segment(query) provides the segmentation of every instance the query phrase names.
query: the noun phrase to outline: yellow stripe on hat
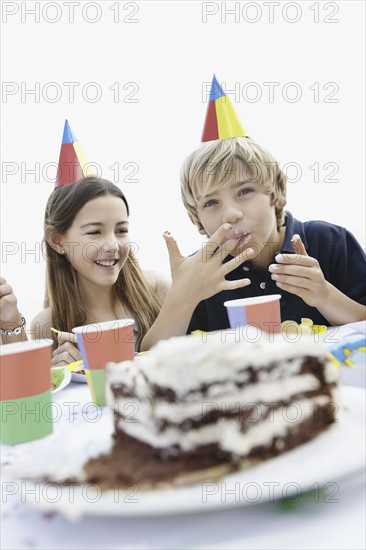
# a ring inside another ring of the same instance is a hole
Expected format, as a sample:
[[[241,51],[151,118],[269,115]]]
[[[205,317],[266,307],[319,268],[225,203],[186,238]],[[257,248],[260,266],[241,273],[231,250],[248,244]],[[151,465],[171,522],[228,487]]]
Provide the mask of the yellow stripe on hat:
[[[228,96],[224,96],[215,100],[216,114],[217,118],[218,126],[219,139],[226,139],[234,137],[243,137],[247,135],[239,120],[238,119],[234,109]]]
[[[78,142],[74,142],[73,145],[76,154],[81,168],[85,177],[88,175],[93,175],[85,172],[87,172],[87,162],[83,152]]]

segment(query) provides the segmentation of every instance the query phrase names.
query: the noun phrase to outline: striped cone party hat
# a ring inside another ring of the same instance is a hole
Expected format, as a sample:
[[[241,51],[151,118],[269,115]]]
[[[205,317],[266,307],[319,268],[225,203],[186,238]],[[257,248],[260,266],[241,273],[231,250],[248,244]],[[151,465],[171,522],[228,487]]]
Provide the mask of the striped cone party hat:
[[[86,161],[79,144],[69,125],[67,118],[65,122],[57,173],[55,187],[62,186],[68,184],[73,183],[86,176]]]
[[[237,116],[233,107],[230,99],[224,92],[221,86],[214,75],[212,81],[208,106],[201,141],[204,142],[220,139],[226,139],[236,137],[245,137],[246,133]]]

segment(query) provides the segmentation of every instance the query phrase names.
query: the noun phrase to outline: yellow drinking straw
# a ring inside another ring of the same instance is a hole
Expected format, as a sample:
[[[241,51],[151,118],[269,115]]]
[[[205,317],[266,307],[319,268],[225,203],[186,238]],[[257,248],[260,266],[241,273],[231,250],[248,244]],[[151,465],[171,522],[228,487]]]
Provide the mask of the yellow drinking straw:
[[[74,372],[80,370],[80,367],[83,363],[82,359],[77,361],[73,362],[69,364],[65,365],[65,369],[66,367],[70,372]]]
[[[78,370],[80,370],[79,367],[83,362],[82,360],[78,360],[64,366],[71,372],[74,372]],[[57,334],[61,332],[61,331],[53,327],[51,327],[50,330],[55,333]]]

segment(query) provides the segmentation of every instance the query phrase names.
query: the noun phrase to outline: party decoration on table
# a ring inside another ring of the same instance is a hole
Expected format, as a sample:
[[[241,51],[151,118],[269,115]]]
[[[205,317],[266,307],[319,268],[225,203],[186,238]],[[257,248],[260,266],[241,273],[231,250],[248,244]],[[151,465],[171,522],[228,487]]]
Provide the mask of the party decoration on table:
[[[86,176],[86,167],[87,163],[85,159],[78,141],[70,127],[67,118],[65,122],[57,173],[55,187],[73,183]]]
[[[201,141],[204,142],[220,139],[226,139],[236,137],[245,137],[246,133],[237,116],[233,107],[230,99],[225,93],[214,75],[212,81],[209,99]]]
[[[347,339],[337,343],[329,348],[329,357],[337,367],[355,367],[359,365],[366,367],[366,336],[360,336],[358,333],[353,336],[348,336]]]
[[[320,334],[324,333],[327,329],[327,325],[315,325],[310,318],[301,318],[301,323],[299,324],[293,320],[288,320],[281,323],[281,332],[284,334],[296,334],[303,335]]]
[[[0,383],[0,416],[1,422],[0,439],[3,444],[17,444],[38,439],[50,434],[53,428],[52,420],[51,385],[50,367],[51,363],[51,342],[45,340],[8,344],[0,347],[1,360]]]

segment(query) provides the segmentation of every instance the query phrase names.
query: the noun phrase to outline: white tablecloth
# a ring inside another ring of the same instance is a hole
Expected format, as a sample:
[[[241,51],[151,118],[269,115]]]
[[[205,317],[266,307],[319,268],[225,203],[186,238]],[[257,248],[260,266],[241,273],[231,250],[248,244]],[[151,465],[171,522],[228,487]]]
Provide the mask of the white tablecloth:
[[[239,507],[217,511],[169,516],[143,517],[85,517],[76,522],[69,521],[57,513],[43,515],[39,509],[29,506],[27,490],[7,479],[3,481],[1,507],[1,549],[8,549],[161,549],[222,549],[226,548],[249,549],[365,549],[365,474],[359,471],[344,479],[336,480],[337,486],[335,502],[325,502],[321,497],[317,503],[301,500],[287,510],[283,503],[273,502]],[[1,448],[1,459],[6,468],[27,456],[27,450],[37,445],[50,445],[61,453],[66,432],[73,431],[88,419],[91,425],[96,412],[86,404],[91,402],[88,387],[80,384],[70,384],[67,388],[53,396],[59,411],[64,411],[54,426],[54,434],[37,442]],[[103,414],[110,414],[105,408]]]

